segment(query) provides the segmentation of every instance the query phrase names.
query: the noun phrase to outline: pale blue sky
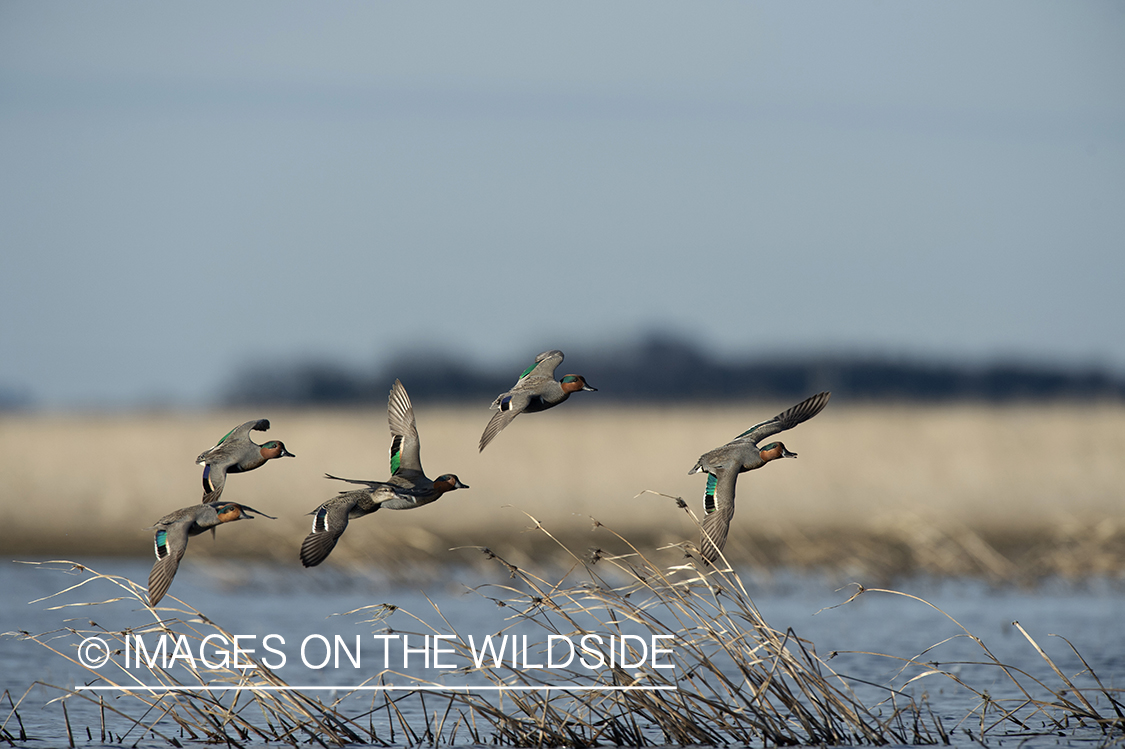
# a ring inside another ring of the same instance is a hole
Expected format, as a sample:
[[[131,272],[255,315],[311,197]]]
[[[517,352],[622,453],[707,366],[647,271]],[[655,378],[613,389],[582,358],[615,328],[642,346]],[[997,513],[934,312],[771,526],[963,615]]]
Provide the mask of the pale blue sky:
[[[245,364],[321,358],[374,367],[405,348],[441,347],[477,364],[496,360],[516,373],[540,349],[608,344],[658,329],[676,331],[723,355],[853,350],[978,361],[999,357],[1125,369],[1125,3],[1101,3],[541,3],[53,2],[7,0],[0,12],[0,387],[26,391],[44,406],[207,404]]]

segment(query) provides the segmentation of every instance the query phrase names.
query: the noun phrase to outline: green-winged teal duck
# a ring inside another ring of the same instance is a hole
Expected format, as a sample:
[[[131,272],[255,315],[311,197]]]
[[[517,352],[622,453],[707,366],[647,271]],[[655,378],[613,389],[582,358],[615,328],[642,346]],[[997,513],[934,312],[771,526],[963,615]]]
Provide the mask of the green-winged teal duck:
[[[386,481],[352,480],[326,474],[328,478],[364,485],[365,489],[342,491],[339,495],[328,500],[311,513],[314,517],[311,531],[301,544],[300,557],[304,567],[316,566],[326,559],[347,527],[349,520],[368,515],[382,508],[398,510],[412,509],[434,502],[447,492],[468,487],[453,474],[443,474],[432,481],[424,475],[420,460],[420,443],[411,402],[401,382],[396,379],[388,399],[388,419],[392,440],[390,450],[390,478]]]
[[[728,443],[701,456],[689,475],[702,471],[708,474],[700,551],[705,562],[712,563],[724,547],[735,508],[735,493],[738,474],[759,468],[774,459],[797,457],[780,442],[771,442],[763,446],[758,445],[763,439],[794,427],[818,414],[826,405],[830,397],[830,392],[821,392],[768,420],[755,425]]]
[[[189,537],[201,534],[207,530],[214,530],[218,525],[243,519],[253,519],[253,513],[272,519],[276,519],[247,506],[231,502],[204,503],[177,510],[163,517],[152,527],[156,529],[154,539],[156,561],[150,573],[148,585],[150,605],[156,606],[168,590],[187,547]]]
[[[232,430],[215,445],[197,458],[197,464],[204,466],[203,477],[204,496],[202,502],[207,503],[217,502],[223,491],[227,474],[250,471],[264,465],[268,460],[283,457],[294,457],[280,440],[272,440],[261,445],[254,443],[250,438],[250,431],[267,431],[270,427],[269,419],[259,419],[246,422]]]
[[[478,446],[481,452],[519,413],[544,411],[565,401],[572,393],[580,391],[597,391],[594,387],[589,386],[581,375],[567,374],[559,381],[554,380],[554,371],[564,358],[564,353],[556,349],[540,353],[533,364],[521,374],[516,383],[510,390],[498,396],[490,406],[496,411],[483,433]]]

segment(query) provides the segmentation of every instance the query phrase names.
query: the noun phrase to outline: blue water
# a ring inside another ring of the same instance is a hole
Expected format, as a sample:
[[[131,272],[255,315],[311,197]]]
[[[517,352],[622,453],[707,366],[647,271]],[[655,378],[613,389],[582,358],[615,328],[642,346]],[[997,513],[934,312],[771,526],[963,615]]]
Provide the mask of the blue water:
[[[855,589],[820,579],[783,575],[746,584],[763,618],[776,630],[791,629],[853,687],[867,705],[886,697],[890,686],[928,703],[956,744],[975,745],[981,725],[979,696],[937,673],[912,682],[920,668],[901,669],[908,658],[933,663],[998,701],[1020,697],[1010,678],[987,658],[984,647],[998,660],[1030,675],[1024,681],[1034,691],[1034,677],[1056,692],[1063,687],[1059,677],[1011,622],[1018,621],[1079,689],[1093,686],[1081,660],[1058,635],[1066,636],[1109,690],[1125,686],[1125,595],[1121,584],[1101,579],[1077,584],[1050,581],[1034,589],[996,588],[972,581],[912,580],[898,590],[923,598],[945,612],[908,597],[870,591],[842,606]],[[407,585],[380,577],[350,575],[331,569],[280,571],[261,565],[195,563],[188,559],[169,592],[192,605],[188,613],[164,613],[187,622],[172,626],[174,632],[213,631],[192,615],[200,611],[264,660],[289,685],[348,688],[384,674],[382,684],[489,684],[480,675],[457,670],[470,664],[464,653],[436,653],[425,635],[456,633],[477,643],[500,632],[529,637],[530,651],[505,650],[506,661],[548,684],[557,673],[542,663],[545,631],[520,619],[517,606],[496,604],[524,588],[503,573],[490,577],[475,571],[469,580],[451,570]],[[42,639],[60,653],[13,633],[0,637],[0,688],[18,702],[23,728],[36,745],[56,745],[68,740],[58,691],[42,684],[72,689],[106,675],[120,683],[153,683],[147,669],[124,665],[124,653],[94,672],[69,661],[85,637],[98,636],[113,649],[121,643],[112,633],[128,629],[139,633],[146,650],[155,650],[161,632],[141,631],[154,617],[133,598],[114,585],[102,579],[46,600],[34,601],[90,579],[90,574],[53,565],[4,563],[0,565],[0,632],[53,633]],[[96,703],[70,698],[66,707],[76,743],[101,744],[101,718]],[[1032,747],[1104,740],[1097,729],[1025,738],[1014,728],[992,730],[987,741],[1025,741]],[[144,583],[150,566],[143,560],[100,559],[84,561],[96,571]],[[145,712],[135,699],[110,691],[102,694],[108,703],[138,717]],[[435,694],[426,706],[413,699],[401,703],[408,719],[443,703]],[[144,747],[168,746],[162,739],[134,731],[122,743]],[[350,698],[356,712],[384,702],[383,694]],[[9,735],[20,736],[6,700],[0,714]],[[381,741],[404,744],[401,730],[392,736],[389,723],[380,728]],[[343,646],[323,668],[308,667],[302,658],[315,664],[335,650],[337,637]],[[1104,696],[1088,693],[1098,711],[1113,714]],[[110,718],[112,744],[128,727]],[[582,669],[572,660],[572,667],[597,684],[598,668]],[[200,657],[195,641],[185,641],[190,658]],[[1026,732],[1035,733],[1044,722],[1037,716]],[[317,692],[314,696],[328,700],[343,692]],[[987,713],[982,725],[995,723],[995,711]],[[609,636],[616,628],[589,626]],[[222,657],[214,647],[206,657],[214,661]],[[93,606],[62,605],[99,601]],[[400,639],[375,639],[391,633]],[[168,598],[161,605],[180,607]]]

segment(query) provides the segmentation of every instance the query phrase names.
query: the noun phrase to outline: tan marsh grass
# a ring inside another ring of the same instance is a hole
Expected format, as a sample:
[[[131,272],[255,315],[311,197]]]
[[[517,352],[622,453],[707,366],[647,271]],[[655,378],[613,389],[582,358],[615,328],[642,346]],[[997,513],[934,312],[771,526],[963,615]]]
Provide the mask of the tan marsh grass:
[[[857,405],[833,401],[823,413],[780,437],[801,457],[742,475],[727,557],[766,570],[780,564],[886,576],[921,569],[1009,578],[1022,574],[1117,574],[1125,568],[1125,406],[1120,404],[984,406]],[[323,479],[324,472],[352,478],[386,478],[389,439],[384,408],[318,411],[259,409],[204,413],[36,414],[5,415],[0,422],[0,457],[4,486],[0,507],[0,544],[8,555],[151,554],[151,534],[145,528],[171,510],[200,501],[202,472],[193,459],[233,426],[250,418],[269,417],[273,429],[255,439],[281,438],[298,457],[273,462],[251,473],[231,476],[224,497],[280,517],[220,529],[217,542],[190,546],[187,557],[258,555],[293,563],[311,510],[345,485]],[[486,408],[446,407],[416,404],[424,464],[430,476],[453,471],[472,487],[413,512],[384,512],[353,522],[329,562],[393,565],[401,560],[459,561],[448,549],[468,542],[488,545],[520,559],[551,551],[527,529],[526,512],[549,524],[559,536],[580,544],[594,515],[630,537],[660,544],[695,539],[695,531],[684,518],[656,511],[660,494],[683,497],[699,512],[705,480],[686,473],[699,455],[790,404],[746,403],[706,407],[602,408],[590,402],[517,421],[480,455],[475,446],[489,414]]]

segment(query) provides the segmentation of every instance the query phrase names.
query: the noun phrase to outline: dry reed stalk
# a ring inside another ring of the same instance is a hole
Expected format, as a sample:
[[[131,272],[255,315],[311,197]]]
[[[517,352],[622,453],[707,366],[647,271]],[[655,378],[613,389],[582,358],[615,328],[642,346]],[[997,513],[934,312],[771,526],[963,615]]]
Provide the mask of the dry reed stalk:
[[[1093,724],[1112,737],[1123,729],[1121,704],[1090,670],[1096,687],[1075,686],[1028,636],[1039,655],[1047,659],[1062,685],[1054,689],[1018,668],[998,661],[983,642],[941,610],[915,596],[890,590],[862,589],[855,594],[892,594],[923,602],[955,623],[985,653],[985,662],[1009,679],[1018,696],[996,700],[957,675],[923,660],[932,648],[912,658],[898,658],[903,686],[879,685],[883,697],[871,705],[860,700],[846,675],[837,673],[796,632],[772,629],[757,609],[738,575],[728,566],[702,567],[691,543],[657,550],[673,563],[659,563],[621,535],[593,521],[621,553],[598,549],[581,556],[529,515],[536,533],[553,543],[570,566],[550,578],[518,565],[485,547],[478,550],[507,573],[508,581],[477,586],[477,594],[510,612],[499,635],[532,630],[561,637],[644,634],[671,637],[670,674],[647,662],[582,671],[577,666],[529,669],[504,661],[468,666],[453,672],[468,682],[505,688],[493,697],[386,669],[362,684],[416,686],[419,690],[393,698],[386,692],[359,715],[348,714],[342,703],[359,692],[348,692],[329,702],[295,690],[257,659],[247,672],[228,667],[202,669],[181,662],[169,669],[144,660],[144,680],[111,659],[117,670],[93,671],[72,654],[73,638],[93,633],[122,645],[134,633],[159,632],[200,642],[210,633],[232,638],[229,632],[190,607],[148,609],[155,621],[120,632],[66,628],[53,632],[19,635],[88,670],[100,684],[115,687],[146,710],[139,718],[77,690],[55,687],[62,701],[81,698],[124,720],[129,729],[117,738],[151,734],[179,746],[165,724],[175,725],[188,740],[240,744],[253,740],[314,744],[389,743],[377,734],[375,716],[385,723],[392,744],[454,744],[462,728],[474,743],[490,742],[512,746],[569,746],[677,744],[858,745],[946,743],[975,717],[977,737],[1035,733],[1030,720],[1040,717],[1052,732]],[[948,731],[924,699],[920,702],[905,690],[936,673],[976,697],[977,706]],[[353,610],[377,626],[396,613],[420,625],[420,634],[450,634],[449,645],[472,663],[473,642],[430,601],[438,623],[385,603]],[[89,576],[42,601],[101,580],[117,588],[118,597],[54,607],[96,606],[122,600],[144,602],[145,588],[123,578],[98,573],[71,562],[55,562]],[[1098,693],[1113,706],[1114,715],[1101,715],[1083,693]],[[426,689],[437,689],[442,710],[428,710]],[[8,728],[19,704],[0,725],[0,739],[14,740]],[[623,639],[621,654],[636,662],[640,651]],[[591,650],[611,664],[610,647],[601,642]],[[221,685],[249,687],[232,695],[211,688]],[[673,498],[697,527],[698,521],[682,500]],[[160,694],[142,689],[145,684],[168,688]],[[603,691],[573,691],[594,685]],[[544,641],[532,643],[542,654]]]
[[[1070,728],[1069,721],[1075,719],[1081,727],[1091,722],[1109,736],[1111,730],[1125,731],[1121,702],[1113,695],[1120,690],[1106,688],[1093,670],[1072,645],[1068,644],[1083,663],[1095,686],[1080,688],[1075,686],[1017,621],[1012,623],[1025,637],[1058,678],[1063,686],[1053,688],[1021,668],[1002,662],[992,653],[981,639],[973,634],[946,612],[922,598],[894,590],[868,589],[860,587],[843,605],[850,603],[863,594],[873,593],[900,596],[920,602],[936,611],[958,627],[963,632],[955,637],[967,638],[978,646],[986,657],[985,665],[994,667],[1003,673],[1022,696],[1002,701],[996,700],[986,691],[975,688],[947,668],[941,669],[922,658],[954,637],[937,643],[913,658],[895,658],[903,663],[899,675],[911,667],[919,669],[919,673],[909,678],[907,684],[932,675],[944,676],[977,697],[980,705],[959,722],[958,727],[979,710],[981,736],[993,731],[1002,723],[1011,723],[1032,735],[1029,723],[1035,717],[1041,718],[1054,731],[1065,731]],[[1084,692],[1095,692],[1105,698],[1113,708],[1115,716],[1101,715],[1084,696]],[[999,718],[987,728],[984,723],[988,708],[996,709]],[[948,667],[983,664],[963,661],[947,662]],[[880,653],[864,652],[859,654],[890,658]],[[1067,692],[1078,698],[1078,704],[1066,697]],[[1033,695],[1031,689],[1040,690],[1040,696]],[[1008,703],[1015,705],[1008,710],[1003,705]]]

